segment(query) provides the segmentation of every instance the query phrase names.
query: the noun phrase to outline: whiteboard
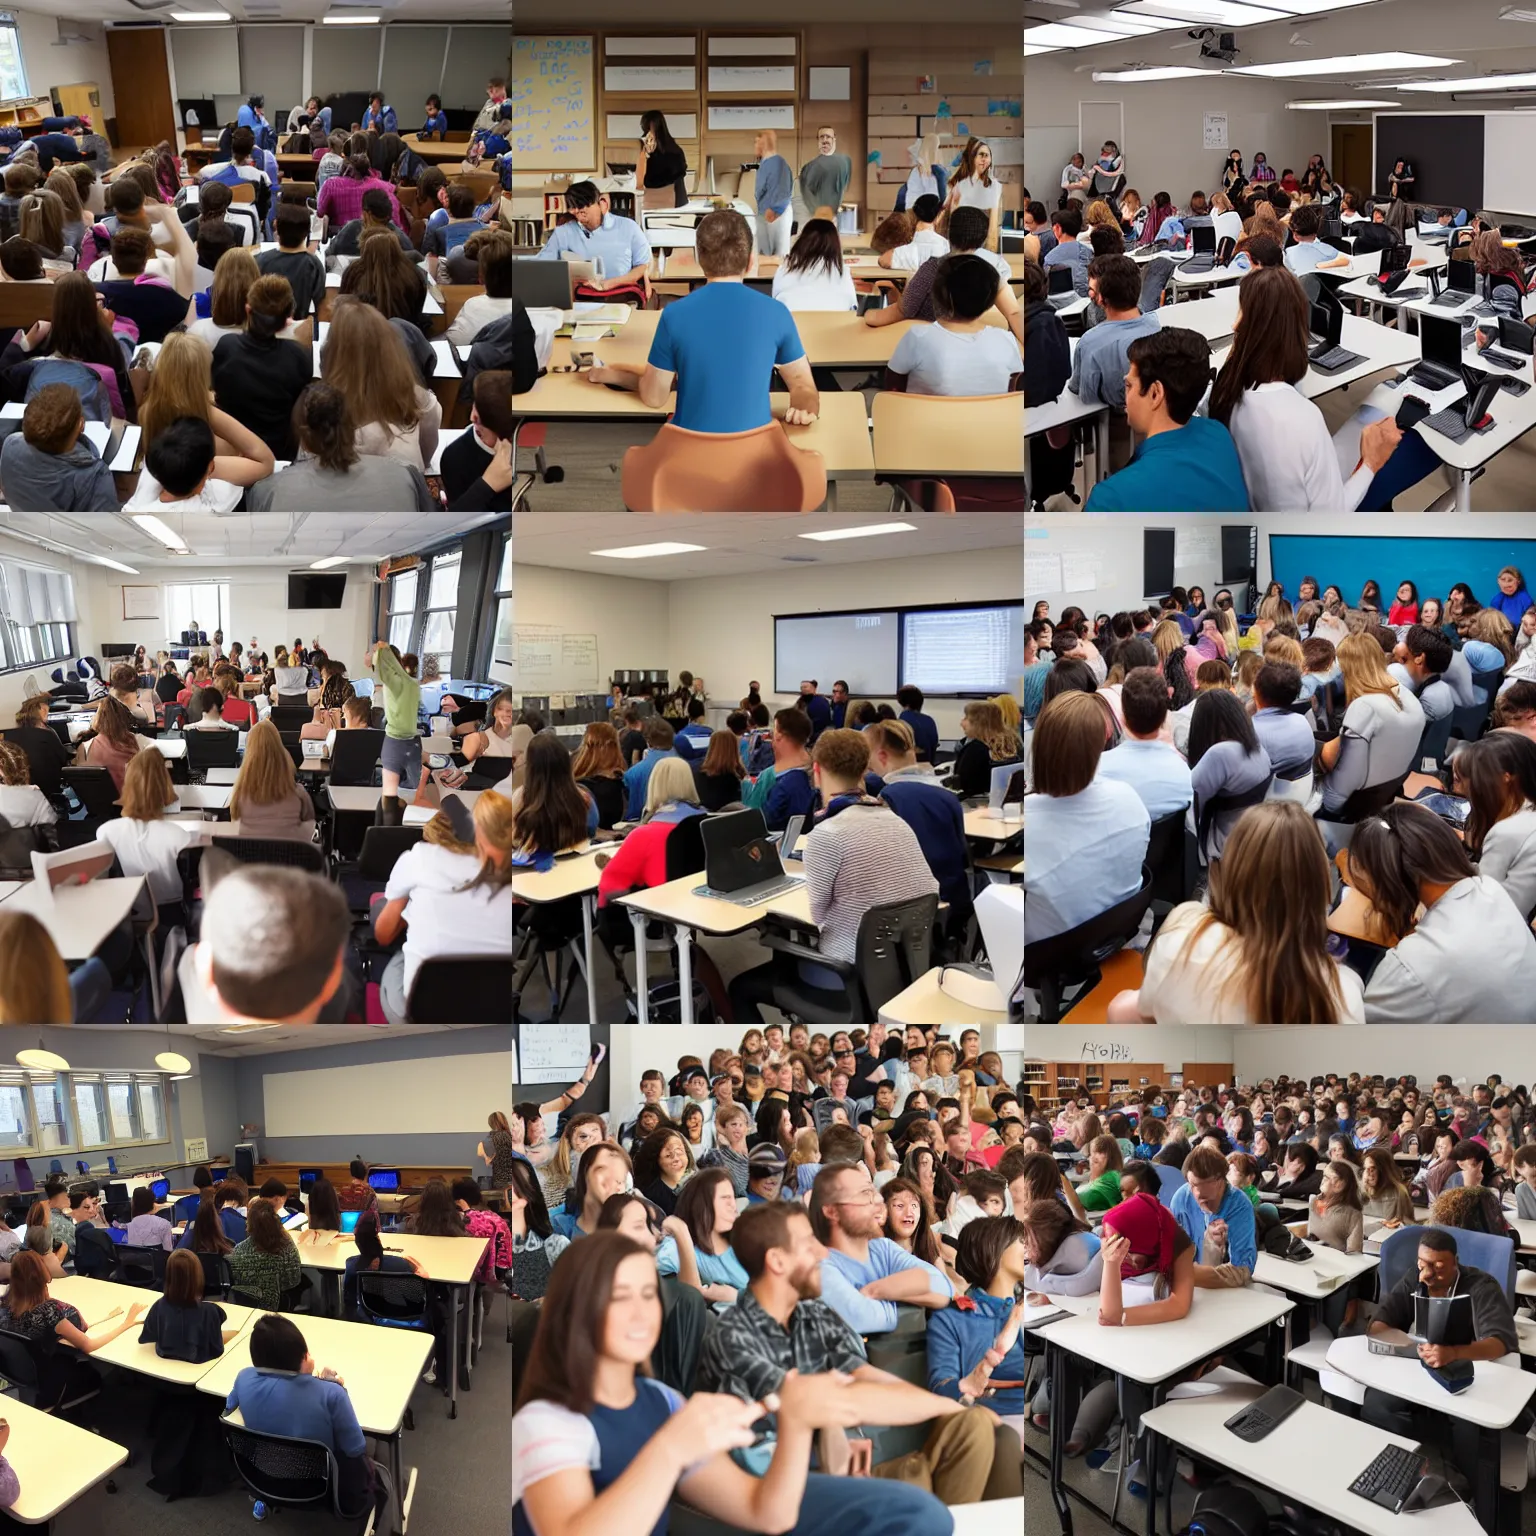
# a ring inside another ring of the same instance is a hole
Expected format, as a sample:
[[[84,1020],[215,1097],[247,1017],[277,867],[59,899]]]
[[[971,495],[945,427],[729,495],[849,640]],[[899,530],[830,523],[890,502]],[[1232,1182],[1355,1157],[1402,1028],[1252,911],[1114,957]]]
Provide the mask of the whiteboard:
[[[570,634],[553,625],[514,625],[514,674],[519,692],[537,695],[559,692],[593,692],[600,691],[598,646],[596,634]]]
[[[513,153],[520,165],[531,169],[590,171],[597,165],[593,139],[595,93],[592,37],[515,36],[513,40],[511,98],[514,104]]]
[[[520,1083],[569,1083],[582,1076],[587,1064],[591,1047],[589,1025],[520,1025],[521,1077],[514,1080]]]
[[[1536,214],[1536,165],[1532,165],[1529,150],[1532,131],[1536,126],[1536,112],[1485,112],[1484,143],[1484,198],[1490,206],[1496,205],[1500,211],[1527,215]]]
[[[269,1137],[482,1133],[490,1110],[510,1108],[510,1054],[500,1053],[431,1056],[263,1074],[263,1131]]]
[[[907,612],[902,628],[901,683],[915,685],[928,695],[976,693],[993,695],[1012,690],[1023,674],[1023,614],[1021,605],[989,604],[963,608]]]
[[[605,40],[604,49],[606,57],[629,56],[695,56],[697,51],[697,40],[692,36],[620,37],[608,36]]]
[[[614,92],[637,91],[692,91],[696,89],[696,71],[694,66],[606,66],[604,72],[604,88]]]
[[[606,133],[610,140],[628,139],[641,140],[640,113],[629,114],[609,113],[606,118]],[[698,119],[696,113],[667,114],[668,126],[675,140],[684,141],[697,139]]]
[[[876,611],[775,618],[775,693],[792,697],[799,694],[801,680],[815,679],[821,693],[829,693],[834,680],[846,679],[853,697],[894,696],[897,685],[898,614],[893,610]]]

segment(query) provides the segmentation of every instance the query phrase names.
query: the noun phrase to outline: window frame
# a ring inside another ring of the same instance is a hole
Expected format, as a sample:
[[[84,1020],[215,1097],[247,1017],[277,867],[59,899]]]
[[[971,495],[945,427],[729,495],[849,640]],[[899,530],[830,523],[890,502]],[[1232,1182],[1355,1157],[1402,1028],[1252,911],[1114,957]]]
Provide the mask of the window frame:
[[[0,1069],[0,1087],[19,1090],[23,1115],[22,1140],[8,1149],[14,1157],[41,1157],[112,1152],[125,1148],[171,1146],[173,1141],[166,1073],[160,1070],[120,1069],[51,1072],[17,1068]],[[84,1087],[99,1091],[105,1140],[87,1136],[83,1132],[78,1095]],[[117,1136],[109,1090],[114,1086],[127,1086],[132,1137]],[[142,1105],[144,1093],[151,1092],[157,1098],[161,1135],[146,1135]],[[59,1108],[57,1119],[44,1120],[38,1113],[37,1092],[52,1090]],[[46,1146],[40,1128],[45,1124],[58,1125],[58,1144]],[[0,1146],[0,1159],[7,1149]]]
[[[19,73],[19,91],[13,95],[7,95],[0,89],[0,103],[30,100],[32,95],[26,58],[21,38],[19,20],[11,10],[0,10],[0,31],[9,29],[13,35],[12,40]]]

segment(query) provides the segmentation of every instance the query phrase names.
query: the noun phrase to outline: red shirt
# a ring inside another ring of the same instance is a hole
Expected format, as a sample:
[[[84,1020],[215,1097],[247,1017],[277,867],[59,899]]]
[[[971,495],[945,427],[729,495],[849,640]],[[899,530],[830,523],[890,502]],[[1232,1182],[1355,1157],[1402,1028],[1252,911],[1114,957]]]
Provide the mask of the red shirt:
[[[254,711],[250,702],[232,695],[224,699],[222,709],[222,717],[227,723],[241,725],[253,720]]]
[[[654,887],[666,883],[666,840],[673,823],[650,822],[633,829],[618,847],[611,861],[601,872],[599,890],[599,906],[605,905],[610,899],[637,889]]]

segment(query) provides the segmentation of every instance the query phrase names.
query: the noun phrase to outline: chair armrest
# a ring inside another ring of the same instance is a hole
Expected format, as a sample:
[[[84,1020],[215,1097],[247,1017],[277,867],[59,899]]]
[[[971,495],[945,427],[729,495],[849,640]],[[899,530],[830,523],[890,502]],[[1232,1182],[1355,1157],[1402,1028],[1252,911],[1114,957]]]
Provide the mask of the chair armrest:
[[[833,971],[846,982],[856,983],[857,975],[855,967],[850,963],[827,956],[816,948],[798,941],[788,934],[776,933],[769,928],[759,933],[759,942],[771,950],[798,959],[824,966]]]

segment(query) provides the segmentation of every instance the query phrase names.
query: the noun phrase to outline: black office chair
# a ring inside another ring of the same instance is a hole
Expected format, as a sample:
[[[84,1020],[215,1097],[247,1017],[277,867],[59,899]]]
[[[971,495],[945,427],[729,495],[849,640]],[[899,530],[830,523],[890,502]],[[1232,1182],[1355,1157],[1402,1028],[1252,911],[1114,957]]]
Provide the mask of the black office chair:
[[[279,692],[273,712],[285,708],[292,710],[304,709],[306,719],[312,718],[312,710],[308,703],[307,691],[295,694],[286,694]]]
[[[311,707],[302,703],[295,705],[280,704],[271,710],[269,718],[280,732],[297,731],[304,725],[312,722],[314,713]]]
[[[259,1432],[221,1420],[237,1472],[254,1499],[266,1505],[269,1510],[303,1508],[328,1510],[336,1519],[356,1522],[368,1514],[360,1536],[372,1536],[375,1524],[372,1512],[342,1510],[339,1471],[333,1452],[321,1442]],[[388,1484],[388,1473],[375,1462],[374,1473]]]
[[[76,1350],[62,1345],[52,1333],[33,1338],[8,1330],[0,1330],[0,1369],[17,1392],[20,1401],[45,1413],[62,1414],[100,1394],[99,1378],[86,1360]]]
[[[396,863],[407,849],[422,840],[424,833],[422,827],[394,827],[370,826],[365,831],[355,871],[342,874],[340,884],[353,914],[366,917],[369,912],[371,895],[382,892]]]
[[[127,1284],[144,1288],[163,1289],[165,1262],[168,1255],[162,1246],[133,1246],[123,1244],[118,1246],[117,1253],[120,1277]]]
[[[1154,929],[1172,908],[1191,898],[1197,879],[1194,854],[1194,841],[1187,831],[1185,810],[1179,810],[1152,821],[1145,863],[1152,873],[1152,903],[1154,911]]]
[[[234,767],[238,760],[239,732],[232,730],[213,730],[191,729],[185,732],[184,738],[187,744],[186,759],[187,768],[194,781],[201,782],[208,769]]]
[[[1081,993],[1091,990],[1102,978],[1102,962],[1125,947],[1136,935],[1152,900],[1152,872],[1144,863],[1139,891],[1071,930],[1024,945],[1024,984],[1039,993],[1041,1023],[1057,1023]]]
[[[471,956],[442,956],[422,961],[415,975],[407,1004],[407,1014],[413,1023],[503,1024],[511,1022],[513,983],[513,963],[511,957]]]
[[[1425,760],[1432,760],[1434,767],[1429,772],[1438,772],[1445,761],[1448,744],[1454,721],[1454,712],[1437,720],[1427,720],[1414,760],[1414,768],[1420,771]]]
[[[775,981],[773,1005],[804,1023],[848,1023],[875,1018],[880,1007],[930,969],[938,904],[936,893],[871,907],[860,920],[854,964],[826,956],[818,950],[766,928],[760,935],[760,942],[783,956],[827,967],[843,979],[843,995],[805,985],[785,965],[783,979]]]
[[[358,1270],[358,1310],[369,1322],[401,1327],[424,1328],[429,1322],[430,1296],[427,1282],[414,1274]]]
[[[285,730],[279,732],[281,742],[293,762],[296,774],[304,767],[305,763],[302,747],[302,738],[298,729],[289,731]]]
[[[61,769],[61,782],[65,788],[73,791],[85,810],[87,822],[95,824],[121,817],[121,808],[117,801],[118,791],[108,770],[102,767],[84,766],[71,766]]]
[[[1359,789],[1349,796],[1342,807],[1331,811],[1321,807],[1315,814],[1315,820],[1341,826],[1351,826],[1374,815],[1378,815],[1400,796],[1407,771],[1383,783]],[[1335,842],[1348,841],[1335,837]]]
[[[207,1299],[217,1295],[223,1298],[229,1298],[233,1289],[232,1276],[226,1255],[214,1253],[196,1252],[196,1256],[202,1266],[204,1278],[204,1294]]]
[[[378,766],[385,737],[384,730],[368,729],[339,730],[331,748],[329,782],[337,786],[368,787],[373,784],[374,772]]]
[[[1450,734],[1466,740],[1476,740],[1480,737],[1491,713],[1493,702],[1503,678],[1502,670],[1472,672],[1473,687],[1484,693],[1484,702],[1458,707],[1452,712]]]
[[[212,839],[213,846],[224,851],[244,863],[283,865],[322,875],[326,872],[324,853],[316,844],[293,840],[272,838],[216,837]]]

